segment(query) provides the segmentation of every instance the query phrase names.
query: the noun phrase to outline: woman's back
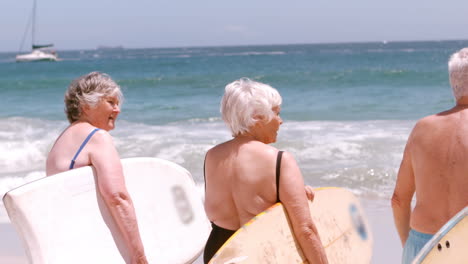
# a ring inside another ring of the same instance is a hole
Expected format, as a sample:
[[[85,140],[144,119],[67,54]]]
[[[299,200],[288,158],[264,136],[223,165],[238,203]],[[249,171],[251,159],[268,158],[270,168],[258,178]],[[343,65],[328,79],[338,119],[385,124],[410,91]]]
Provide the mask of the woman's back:
[[[213,228],[207,241],[204,253],[204,262],[207,263],[224,242],[239,228],[253,217],[266,209],[281,199],[288,213],[295,235],[309,262],[318,263],[326,263],[326,257],[315,227],[310,216],[306,193],[301,173],[292,155],[286,152],[282,155],[278,150],[268,144],[276,142],[278,131],[282,121],[280,114],[282,100],[277,90],[268,85],[243,78],[227,85],[222,99],[220,108],[223,119],[228,126],[234,139],[216,146],[207,152],[205,163],[205,184],[206,188],[205,203],[205,210]],[[282,157],[281,166],[277,168],[279,157]]]
[[[227,229],[236,230],[253,217],[266,209],[277,201],[276,184],[275,176],[276,170],[276,159],[278,151],[274,148],[260,142],[243,138],[237,138],[219,145],[210,150],[207,154],[205,164],[206,198],[205,209],[209,219],[217,225]]]
[[[77,153],[76,159],[72,168],[76,168],[84,166],[91,165],[91,162],[89,157],[94,148],[95,142],[99,140],[99,138],[103,136],[98,133],[90,134],[94,131],[95,127],[87,123],[79,123],[71,126],[62,133],[56,141],[48,156],[46,164],[46,173],[48,176],[69,170],[73,159]],[[79,149],[83,146],[82,151],[78,153]],[[89,140],[85,143],[88,136],[90,136]]]

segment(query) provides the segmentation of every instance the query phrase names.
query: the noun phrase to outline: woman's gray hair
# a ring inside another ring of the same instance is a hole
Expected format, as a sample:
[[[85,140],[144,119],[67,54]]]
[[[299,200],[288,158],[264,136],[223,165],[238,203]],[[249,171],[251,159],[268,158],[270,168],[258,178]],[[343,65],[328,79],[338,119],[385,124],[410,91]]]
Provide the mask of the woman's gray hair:
[[[450,83],[452,87],[453,93],[456,100],[460,99],[463,96],[468,96],[468,48],[463,48],[457,52],[452,55],[448,63]]]
[[[269,85],[254,81],[247,78],[242,78],[229,84],[225,88],[225,92],[221,102],[220,110],[224,121],[230,129],[233,136],[239,135],[249,131],[250,128],[258,121],[262,119],[269,121],[274,117],[274,113],[272,109],[281,105],[282,99],[278,91],[270,86]]]
[[[92,72],[78,78],[71,83],[66,91],[64,100],[65,106],[65,112],[70,123],[72,123],[80,119],[82,113],[82,109],[84,106],[95,107],[103,97],[112,96],[116,96],[119,102],[119,106],[123,100],[123,95],[119,86],[113,81],[109,75],[98,72]]]

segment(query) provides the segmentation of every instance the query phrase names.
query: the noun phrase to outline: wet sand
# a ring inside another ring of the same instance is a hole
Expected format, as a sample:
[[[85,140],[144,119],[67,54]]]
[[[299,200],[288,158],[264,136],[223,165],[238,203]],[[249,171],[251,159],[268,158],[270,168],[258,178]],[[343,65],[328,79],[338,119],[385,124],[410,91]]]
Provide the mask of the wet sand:
[[[2,223],[0,226],[0,263],[11,264],[24,264],[28,263],[26,256],[22,247],[21,242],[12,225],[8,223]]]

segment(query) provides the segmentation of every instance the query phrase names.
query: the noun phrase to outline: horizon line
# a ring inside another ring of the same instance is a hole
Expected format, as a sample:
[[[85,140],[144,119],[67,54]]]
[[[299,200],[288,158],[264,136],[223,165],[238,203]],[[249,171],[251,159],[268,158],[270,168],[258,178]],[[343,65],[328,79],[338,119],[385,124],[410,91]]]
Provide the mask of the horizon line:
[[[110,45],[98,45],[94,48],[90,48],[78,49],[77,48],[55,49],[53,50],[60,51],[80,51],[106,49],[138,50],[143,49],[161,49],[204,48],[229,47],[249,47],[272,46],[289,46],[312,45],[326,45],[349,44],[371,44],[379,43],[383,44],[400,43],[411,43],[434,42],[461,42],[468,41],[468,39],[440,39],[436,40],[401,40],[359,41],[349,41],[323,42],[301,43],[286,43],[264,44],[241,44],[211,45],[198,45],[176,46],[145,47],[126,47],[122,44]],[[0,53],[15,53],[22,52],[24,51],[0,51]]]

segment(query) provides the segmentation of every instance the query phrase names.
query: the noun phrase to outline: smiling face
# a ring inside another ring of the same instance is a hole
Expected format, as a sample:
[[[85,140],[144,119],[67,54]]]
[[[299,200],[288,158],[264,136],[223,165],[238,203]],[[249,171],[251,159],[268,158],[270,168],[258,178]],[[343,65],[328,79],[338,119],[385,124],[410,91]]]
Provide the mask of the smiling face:
[[[256,123],[252,131],[256,139],[266,144],[268,144],[276,142],[277,138],[277,134],[280,126],[283,122],[280,116],[280,111],[281,109],[278,105],[277,107],[273,107],[272,110],[274,114],[271,120],[267,122],[266,120],[261,120]]]
[[[92,125],[98,128],[105,129],[103,130],[109,131],[115,128],[115,122],[120,112],[120,102],[116,96],[104,96],[100,100],[95,107],[87,106],[83,108],[84,115],[84,119]]]

